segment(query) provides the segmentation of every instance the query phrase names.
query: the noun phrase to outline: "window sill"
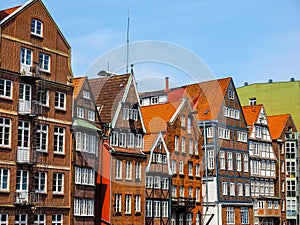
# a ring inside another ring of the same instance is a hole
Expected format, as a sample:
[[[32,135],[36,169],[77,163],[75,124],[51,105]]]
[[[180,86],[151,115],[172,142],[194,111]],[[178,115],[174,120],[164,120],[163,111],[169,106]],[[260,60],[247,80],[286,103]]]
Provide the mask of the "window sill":
[[[1,96],[0,95],[0,99],[3,100],[9,101],[13,102],[13,99],[9,97]]]
[[[61,108],[55,107],[55,110],[58,111],[66,113],[68,111],[64,108]]]
[[[3,150],[11,151],[12,150],[11,146],[0,146],[0,149]]]
[[[32,33],[31,32],[31,36],[36,38],[43,39],[43,36],[38,34]]]
[[[0,193],[5,194],[10,194],[10,190],[6,190],[0,189]]]
[[[57,156],[62,157],[63,156],[64,158],[65,154],[65,153],[54,152],[54,156]]]
[[[52,192],[53,195],[58,196],[64,196],[65,194],[64,193]]]

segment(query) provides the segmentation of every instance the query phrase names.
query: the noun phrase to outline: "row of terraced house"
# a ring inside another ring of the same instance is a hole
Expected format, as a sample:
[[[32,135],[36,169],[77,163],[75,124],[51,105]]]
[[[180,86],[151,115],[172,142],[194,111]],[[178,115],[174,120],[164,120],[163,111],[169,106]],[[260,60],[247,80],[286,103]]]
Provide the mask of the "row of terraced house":
[[[290,114],[268,116],[263,105],[242,106],[232,79],[226,78],[198,83],[170,89],[168,77],[165,90],[138,94],[133,68],[130,73],[121,75],[102,71],[98,78],[73,77],[71,66],[71,48],[41,0],[30,0],[23,5],[0,11],[0,225],[47,225],[143,224],[202,225],[206,224],[293,225],[298,223],[298,196],[297,185],[298,163],[298,144],[297,129]]]

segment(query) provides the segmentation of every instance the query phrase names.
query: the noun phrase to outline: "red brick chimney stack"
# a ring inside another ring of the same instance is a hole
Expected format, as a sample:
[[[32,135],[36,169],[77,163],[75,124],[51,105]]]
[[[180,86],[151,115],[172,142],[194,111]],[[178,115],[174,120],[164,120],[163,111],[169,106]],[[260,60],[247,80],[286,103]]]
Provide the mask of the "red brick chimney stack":
[[[169,77],[165,77],[165,92],[169,92]]]

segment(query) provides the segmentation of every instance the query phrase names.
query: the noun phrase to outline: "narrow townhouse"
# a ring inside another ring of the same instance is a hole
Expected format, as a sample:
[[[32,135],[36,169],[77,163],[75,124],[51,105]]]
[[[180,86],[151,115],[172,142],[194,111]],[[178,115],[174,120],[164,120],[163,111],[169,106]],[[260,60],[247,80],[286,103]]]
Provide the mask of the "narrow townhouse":
[[[89,84],[87,77],[79,77],[73,79],[74,92],[73,101],[73,140],[72,163],[72,179],[71,220],[71,224],[76,224],[95,225],[95,210],[96,188],[96,179],[98,170],[99,158],[99,145],[101,141],[100,137],[101,133],[100,126],[100,120]]]
[[[144,150],[148,157],[148,165],[146,171],[146,224],[186,224],[190,225],[194,224],[201,225],[202,199],[201,194],[202,190],[201,186],[201,168],[202,164],[199,149],[199,130],[197,122],[195,118],[195,112],[186,98],[179,101],[142,107],[142,113],[147,130],[145,142],[145,147],[150,146]],[[169,204],[167,201],[169,197]]]
[[[146,131],[141,114],[136,86],[133,71],[129,74],[119,75],[102,72],[100,78],[90,79],[89,81],[91,88],[101,119],[102,128],[109,138],[101,149],[103,157],[100,161],[99,170],[103,172],[97,180],[100,192],[99,197],[96,201],[100,200],[98,208],[100,212],[95,212],[101,214],[100,224],[144,224],[145,212],[144,205],[145,207],[145,171],[146,155],[142,152],[144,144],[143,142]]]
[[[273,148],[277,155],[280,165],[278,169],[278,178],[280,182],[280,186],[278,188],[278,192],[280,193],[281,205],[281,218],[282,222],[281,225],[287,224],[288,225],[294,225],[299,224],[299,191],[298,187],[299,185],[298,181],[299,167],[298,139],[298,135],[296,127],[291,115],[289,114],[285,114],[281,115],[276,115],[267,117],[271,134]]]
[[[202,183],[203,207],[202,220],[202,224],[253,224],[253,207],[250,189],[250,179],[249,156],[247,130],[247,126],[236,91],[233,81],[230,77],[221,79],[203,82],[170,89],[166,78],[166,89],[163,91],[150,92],[141,94],[141,105],[150,105],[157,101],[166,102],[172,102],[184,98],[188,98],[196,113],[198,124],[202,135],[199,143],[201,143],[201,153],[206,163]]]
[[[281,218],[281,206],[280,185],[278,171],[280,164],[276,154],[273,149],[272,140],[269,129],[269,125],[266,113],[263,105],[253,105],[251,106],[244,106],[242,107],[245,118],[249,127],[248,139],[249,139],[250,162],[251,180],[251,191],[254,207],[254,224],[257,225],[264,224],[262,225],[281,224],[286,220]]]
[[[71,57],[70,56],[71,48],[41,0],[31,0],[22,5],[0,11],[0,131],[0,218],[1,224],[17,224],[21,225],[40,224],[64,225],[69,224],[70,207],[71,153],[72,100],[73,96],[72,74],[70,66]]]

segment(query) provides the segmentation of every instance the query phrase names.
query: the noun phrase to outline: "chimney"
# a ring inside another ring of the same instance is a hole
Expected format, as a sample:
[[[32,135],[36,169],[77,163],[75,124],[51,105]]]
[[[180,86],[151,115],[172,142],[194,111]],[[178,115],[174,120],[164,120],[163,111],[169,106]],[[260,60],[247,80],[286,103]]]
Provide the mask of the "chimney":
[[[165,77],[165,92],[169,92],[169,77]]]

